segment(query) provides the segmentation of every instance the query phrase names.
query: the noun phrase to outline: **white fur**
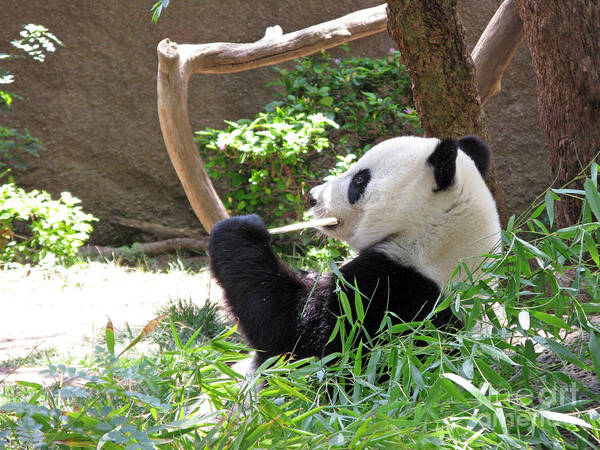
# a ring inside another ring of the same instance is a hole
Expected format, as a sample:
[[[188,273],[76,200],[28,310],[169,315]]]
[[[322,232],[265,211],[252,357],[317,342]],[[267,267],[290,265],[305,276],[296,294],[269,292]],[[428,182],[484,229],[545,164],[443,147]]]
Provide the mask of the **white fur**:
[[[500,227],[494,200],[472,159],[460,150],[457,154],[455,182],[446,190],[435,192],[436,184],[433,171],[427,160],[440,141],[436,138],[400,137],[385,141],[375,146],[345,173],[335,179],[314,188],[311,193],[318,202],[312,211],[315,217],[337,217],[339,226],[321,228],[324,233],[347,242],[351,247],[359,251],[373,247],[379,249],[390,257],[421,272],[443,287],[461,259],[465,259],[471,270],[476,271],[482,260],[472,257],[492,251],[499,239]],[[348,186],[354,174],[367,167],[371,173],[371,179],[358,203],[350,204],[348,200]]]

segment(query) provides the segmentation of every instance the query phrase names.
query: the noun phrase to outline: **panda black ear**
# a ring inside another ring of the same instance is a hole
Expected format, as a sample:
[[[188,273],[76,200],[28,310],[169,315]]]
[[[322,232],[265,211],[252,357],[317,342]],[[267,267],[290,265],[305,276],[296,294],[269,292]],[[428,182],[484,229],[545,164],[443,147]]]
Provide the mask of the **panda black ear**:
[[[437,146],[433,152],[428,158],[427,163],[433,167],[435,180],[438,187],[433,191],[438,192],[447,189],[453,182],[456,170],[456,161],[458,146],[457,141],[453,139],[443,139]]]
[[[489,169],[491,156],[491,152],[489,148],[479,137],[470,135],[462,138],[458,141],[459,148],[469,156],[474,162],[482,177],[485,177]]]

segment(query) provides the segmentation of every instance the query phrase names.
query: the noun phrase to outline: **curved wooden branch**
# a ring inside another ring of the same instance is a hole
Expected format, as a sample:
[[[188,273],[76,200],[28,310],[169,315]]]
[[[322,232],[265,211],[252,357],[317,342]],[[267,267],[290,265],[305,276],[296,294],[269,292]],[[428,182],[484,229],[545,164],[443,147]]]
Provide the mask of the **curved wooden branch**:
[[[194,142],[192,129],[190,124],[187,103],[189,73],[182,70],[177,45],[165,40],[159,44],[158,51],[159,61],[157,82],[159,119],[164,140],[171,160],[193,209],[204,227],[208,232],[218,221],[229,217],[209,178]]]
[[[486,103],[488,99],[500,91],[500,85],[503,74],[514,54],[525,38],[523,25],[513,0],[505,0],[500,6],[486,27],[472,53],[472,58],[475,66],[477,87],[482,106]]]
[[[275,64],[304,56],[354,40],[384,31],[387,24],[386,4],[361,10],[331,21],[286,34],[278,27],[268,28],[264,38],[254,43],[215,43],[195,45],[187,44],[179,45],[166,39],[158,44],[158,78],[157,82],[159,119],[167,150],[192,207],[206,231],[210,232],[214,224],[228,215],[207,174],[194,142],[187,108],[188,82],[193,73],[232,73]],[[483,104],[495,92],[493,86],[499,86],[499,81],[514,52],[522,40],[522,32],[515,21],[516,12],[511,0],[506,0],[492,20],[496,25],[487,27],[473,55],[478,81],[479,92],[486,92],[481,98]]]
[[[297,31],[286,34],[273,33],[273,28],[267,30],[265,37],[255,43],[218,43],[195,45],[178,45],[183,64],[187,66],[185,70],[195,73],[232,73],[280,63],[286,61],[309,55],[319,51],[338,46],[344,43],[384,31],[387,23],[386,4],[361,10],[331,21],[326,22]]]

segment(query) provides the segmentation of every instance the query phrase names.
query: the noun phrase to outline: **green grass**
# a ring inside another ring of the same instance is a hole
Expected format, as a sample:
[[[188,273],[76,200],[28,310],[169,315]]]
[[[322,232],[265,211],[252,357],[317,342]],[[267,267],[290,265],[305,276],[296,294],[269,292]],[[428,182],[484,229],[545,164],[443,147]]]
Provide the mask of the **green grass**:
[[[47,388],[30,382],[3,388],[6,404],[0,407],[0,446],[10,447],[195,448],[455,448],[587,448],[600,446],[600,415],[595,408],[600,399],[581,378],[582,374],[597,377],[600,372],[600,328],[589,318],[600,313],[600,263],[597,250],[600,239],[600,195],[597,188],[597,165],[583,191],[568,191],[583,202],[581,223],[564,229],[553,229],[555,196],[566,192],[554,190],[520,222],[513,219],[502,235],[502,252],[490,257],[480,278],[450,284],[439,308],[448,307],[466,323],[462,329],[452,332],[436,331],[428,321],[390,326],[384,322],[381,335],[368,342],[353,342],[359,323],[353,317],[341,317],[339,329],[346,343],[344,352],[323,358],[297,361],[281,358],[269,361],[246,381],[231,365],[246,357],[248,349],[234,337],[235,328],[221,328],[209,307],[203,312],[185,302],[171,305],[163,322],[153,327],[160,336],[162,350],[141,356],[116,356],[105,345],[98,347],[94,358],[74,368],[51,366],[49,371],[76,377],[80,383]],[[544,366],[537,360],[543,351],[552,356],[553,364]],[[565,339],[568,333],[581,333],[582,340]],[[501,305],[502,315],[497,317],[495,305]],[[214,412],[206,411],[206,403],[211,402]],[[573,280],[565,283],[565,274]]]
[[[176,347],[173,336],[172,323],[175,328],[180,340],[187,342],[195,334],[194,345],[201,344],[225,331],[230,325],[223,316],[217,303],[212,302],[208,299],[201,307],[194,304],[191,299],[183,300],[172,301],[159,310],[157,314],[159,316],[166,314],[169,319],[161,322],[156,331],[152,332],[151,339],[158,344],[161,349],[172,350]],[[200,333],[195,333],[198,329]]]

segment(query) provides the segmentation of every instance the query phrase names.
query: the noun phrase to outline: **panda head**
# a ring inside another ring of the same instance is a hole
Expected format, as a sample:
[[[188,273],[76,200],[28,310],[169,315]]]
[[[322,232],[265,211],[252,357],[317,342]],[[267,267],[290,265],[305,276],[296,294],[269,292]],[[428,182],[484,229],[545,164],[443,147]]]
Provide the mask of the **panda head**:
[[[494,201],[484,182],[484,177],[489,167],[490,155],[488,147],[477,137],[467,136],[459,140],[415,137],[400,137],[387,140],[375,146],[344,174],[312,189],[308,197],[315,218],[336,217],[339,225],[321,228],[325,234],[344,241],[358,251],[384,243],[395,242],[394,253],[402,253],[403,247],[413,260],[416,253],[441,253],[436,247],[450,246],[462,244],[481,228],[481,233],[496,233],[500,230]],[[402,259],[408,257],[394,254]],[[413,265],[422,265],[410,260]]]

